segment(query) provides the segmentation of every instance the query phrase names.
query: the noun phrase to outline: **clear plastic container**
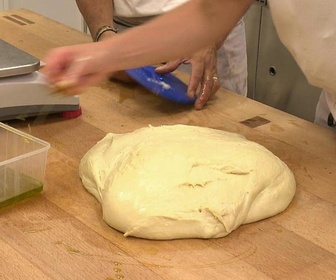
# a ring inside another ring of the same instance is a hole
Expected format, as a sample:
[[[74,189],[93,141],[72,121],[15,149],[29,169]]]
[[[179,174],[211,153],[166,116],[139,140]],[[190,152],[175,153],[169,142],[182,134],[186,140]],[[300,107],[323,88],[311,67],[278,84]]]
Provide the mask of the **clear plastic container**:
[[[0,208],[31,196],[42,191],[44,182],[47,154],[51,144],[13,128],[0,122]]]

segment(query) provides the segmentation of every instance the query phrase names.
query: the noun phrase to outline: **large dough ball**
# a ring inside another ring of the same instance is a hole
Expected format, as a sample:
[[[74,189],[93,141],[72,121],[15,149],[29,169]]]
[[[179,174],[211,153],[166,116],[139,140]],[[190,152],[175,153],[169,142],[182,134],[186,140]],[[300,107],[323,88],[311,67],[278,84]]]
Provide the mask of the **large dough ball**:
[[[242,224],[249,223],[275,215],[287,208],[295,193],[295,182],[293,174],[281,160],[261,145],[247,140],[241,135],[202,127],[175,125],[172,126],[148,127],[125,134],[108,134],[84,156],[80,164],[80,176],[85,187],[91,193],[102,203],[104,220],[112,227],[124,233],[124,235],[152,239],[205,238],[216,238],[226,236]]]

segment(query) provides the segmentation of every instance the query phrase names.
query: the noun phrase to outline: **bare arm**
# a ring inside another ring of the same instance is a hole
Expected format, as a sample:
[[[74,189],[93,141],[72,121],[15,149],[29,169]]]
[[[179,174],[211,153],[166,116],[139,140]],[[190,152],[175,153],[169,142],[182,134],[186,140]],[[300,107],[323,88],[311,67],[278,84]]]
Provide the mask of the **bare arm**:
[[[134,28],[110,39],[98,43],[73,46],[54,50],[47,58],[46,75],[52,83],[62,82],[75,91],[79,91],[90,85],[106,78],[110,73],[114,71],[167,61],[181,57],[188,56],[210,44],[214,44],[219,40],[226,37],[246,11],[255,0],[193,0],[171,12],[159,17],[152,21],[139,27]],[[185,20],[181,24],[181,18]]]
[[[94,1],[90,0],[76,0],[77,5],[89,28],[93,40],[96,33],[100,27],[107,25],[114,27],[113,18],[113,0],[98,0]],[[107,34],[103,34],[101,38],[102,38]],[[111,31],[107,33],[112,33]]]
[[[104,26],[110,26],[115,28],[113,20],[114,12],[114,6],[112,0],[98,0],[94,1],[90,0],[76,0],[77,5],[89,28],[92,39],[95,40],[95,36],[100,28]],[[134,82],[124,71],[116,71],[110,74],[110,78],[126,82]],[[99,41],[106,40],[116,35],[113,31],[106,31],[99,37]]]
[[[118,36],[109,41],[102,42],[102,47],[111,49],[111,55],[108,59],[111,67],[117,70],[149,64],[153,64],[190,55],[204,47],[215,43],[222,38],[226,38],[229,33],[244,14],[248,8],[254,1],[252,0],[193,0],[169,13],[167,13],[148,23],[140,27],[136,27],[126,32],[122,36]]]

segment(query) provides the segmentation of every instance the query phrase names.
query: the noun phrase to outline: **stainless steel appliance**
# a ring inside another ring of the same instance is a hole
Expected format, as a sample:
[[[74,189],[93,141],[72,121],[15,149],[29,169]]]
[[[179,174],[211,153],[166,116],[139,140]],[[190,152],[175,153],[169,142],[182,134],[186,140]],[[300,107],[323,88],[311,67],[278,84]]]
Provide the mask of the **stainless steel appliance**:
[[[21,119],[26,117],[59,112],[64,112],[64,115],[70,117],[77,117],[80,113],[79,99],[78,96],[68,96],[62,97],[51,94],[51,89],[46,80],[43,74],[38,71],[40,67],[40,61],[36,58],[0,39],[0,121],[18,118]]]

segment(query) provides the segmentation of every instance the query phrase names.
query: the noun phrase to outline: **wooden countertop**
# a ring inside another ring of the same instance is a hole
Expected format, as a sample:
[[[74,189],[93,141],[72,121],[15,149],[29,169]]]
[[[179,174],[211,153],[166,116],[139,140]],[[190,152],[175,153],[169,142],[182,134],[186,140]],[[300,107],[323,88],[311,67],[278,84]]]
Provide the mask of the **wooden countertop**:
[[[51,143],[47,164],[45,189],[42,193],[15,205],[0,209],[0,279],[100,279],[104,280],[121,279],[291,279],[336,279],[336,133],[236,94],[221,90],[203,111],[197,111],[190,107],[173,104],[153,95],[140,87],[109,82],[91,88],[81,95],[82,116],[71,120],[63,119],[57,115],[22,121],[7,122],[13,126]],[[108,132],[125,133],[147,125],[181,124],[205,126],[240,133],[266,147],[288,164],[294,173],[297,181],[297,193],[292,203],[286,211],[274,217],[241,227],[225,238],[209,240],[152,241],[125,237],[105,224],[102,219],[101,206],[83,187],[78,175],[78,164],[84,153]],[[26,10],[0,12],[0,38],[43,60],[48,48],[91,41],[87,35]]]

